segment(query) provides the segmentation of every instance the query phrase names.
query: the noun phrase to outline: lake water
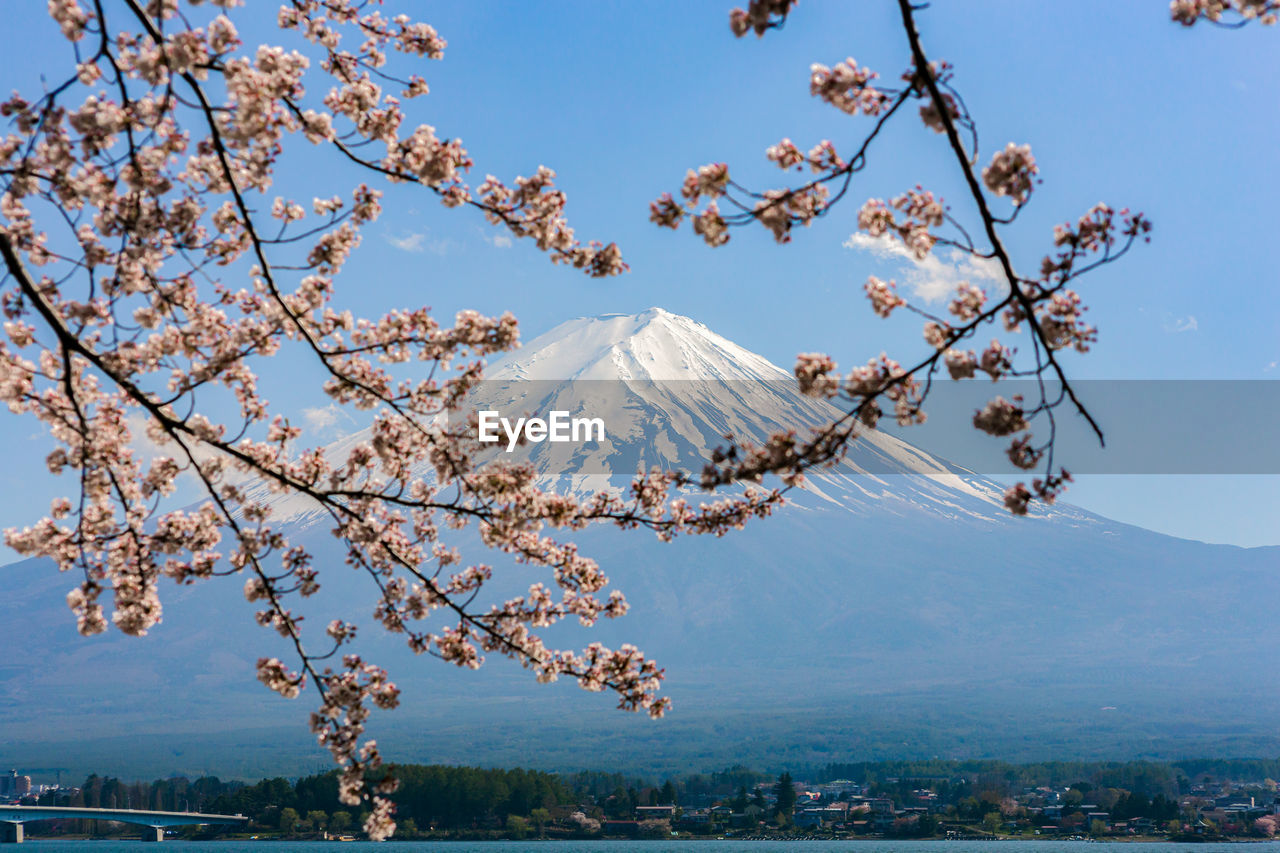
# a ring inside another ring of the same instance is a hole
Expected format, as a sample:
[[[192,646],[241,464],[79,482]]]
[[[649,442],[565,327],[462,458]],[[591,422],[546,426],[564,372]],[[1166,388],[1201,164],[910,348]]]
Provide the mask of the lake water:
[[[376,848],[385,853],[514,853],[529,851],[544,853],[680,853],[693,850],[708,853],[770,853],[774,851],[808,851],[826,853],[994,853],[993,847],[1008,853],[1015,844],[1026,848],[1022,853],[1087,853],[1098,845],[1092,843],[1049,840],[1007,841],[892,841],[878,840],[806,841],[674,840],[648,841],[583,841],[395,842],[379,845],[368,842],[192,841],[165,841],[156,853],[236,853],[241,850],[262,853],[318,853],[337,850],[349,853]],[[40,853],[140,853],[154,849],[137,841],[72,841],[29,839],[24,843],[33,846],[11,848],[14,853],[24,849]],[[1241,853],[1238,844],[1216,843],[1188,844],[1114,842],[1123,846],[1121,853]],[[1259,842],[1250,853],[1280,853],[1280,841]]]

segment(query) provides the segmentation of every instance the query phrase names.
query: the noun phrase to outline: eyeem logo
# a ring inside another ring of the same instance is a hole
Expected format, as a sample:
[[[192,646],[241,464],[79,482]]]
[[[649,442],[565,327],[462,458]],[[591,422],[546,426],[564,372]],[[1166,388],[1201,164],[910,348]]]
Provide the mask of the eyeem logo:
[[[568,411],[551,410],[547,421],[540,418],[517,418],[514,424],[507,418],[500,416],[497,410],[483,410],[478,413],[478,438],[481,443],[495,443],[500,441],[499,426],[507,439],[506,452],[513,452],[522,434],[527,442],[534,443],[549,441],[558,443],[571,442],[603,441],[605,437],[604,421],[600,418],[571,418]]]

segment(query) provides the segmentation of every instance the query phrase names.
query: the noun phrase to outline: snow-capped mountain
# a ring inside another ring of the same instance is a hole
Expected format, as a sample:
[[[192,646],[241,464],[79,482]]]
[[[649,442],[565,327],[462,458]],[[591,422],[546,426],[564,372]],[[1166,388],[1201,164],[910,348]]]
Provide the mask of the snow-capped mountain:
[[[791,379],[790,373],[754,353],[712,332],[708,327],[691,319],[654,307],[635,315],[619,314],[571,319],[491,362],[485,374],[492,379],[549,380],[681,380],[714,381]]]
[[[624,485],[637,471],[654,466],[698,474],[716,447],[726,445],[728,436],[760,443],[776,432],[791,429],[801,436],[838,418],[843,413],[833,404],[801,395],[791,373],[690,319],[655,307],[635,315],[608,315],[568,320],[488,365],[485,379],[456,417],[483,410],[496,411],[513,423],[519,417],[543,417],[558,410],[573,418],[599,418],[605,436],[599,441],[529,443],[509,450],[507,434],[494,428],[498,441],[487,458],[531,462],[545,487],[585,494]],[[792,498],[800,507],[828,503],[847,510],[875,507],[878,511],[913,512],[1001,524],[1008,522],[1000,485],[886,433],[871,430],[854,444],[848,456],[835,469],[810,471],[805,492]],[[276,516],[298,523],[319,523],[325,519],[301,498],[265,495],[277,507]],[[333,443],[328,451],[335,460],[371,434],[365,429]],[[1036,512],[1081,522],[1091,517],[1069,506]]]
[[[802,436],[843,414],[834,404],[800,395],[792,373],[717,334],[699,322],[655,307],[636,315],[610,315],[569,320],[493,363],[487,373],[490,385],[479,392],[484,402],[511,410],[543,413],[554,410],[603,415],[609,438],[597,446],[532,445],[526,452],[540,474],[563,487],[580,488],[593,484],[589,474],[629,475],[651,465],[697,472],[728,434],[757,443],[780,430],[792,429]],[[902,511],[911,506],[933,513],[965,515],[1002,523],[1007,520],[1000,485],[883,432],[870,431],[854,444],[848,457],[835,470],[811,472],[808,496],[851,508],[875,503],[883,510],[889,502]],[[1069,507],[1049,512],[1079,520],[1086,516]]]
[[[1280,699],[1274,680],[1256,677],[1278,638],[1266,603],[1280,594],[1280,549],[1213,546],[1144,531],[1063,504],[1032,518],[1014,519],[1002,508],[1001,485],[885,433],[870,433],[837,468],[816,472],[780,513],[723,539],[688,537],[666,545],[635,531],[588,529],[572,538],[599,561],[633,606],[628,617],[587,632],[564,628],[563,644],[634,642],[664,663],[678,714],[657,747],[598,696],[534,688],[525,674],[499,660],[472,675],[411,655],[369,625],[361,637],[405,688],[397,758],[599,767],[582,749],[610,749],[608,761],[625,761],[627,737],[646,738],[644,761],[777,764],[858,758],[856,737],[842,753],[829,740],[831,732],[915,731],[903,755],[1081,757],[1080,730],[1108,757],[1205,753],[1259,754],[1280,749],[1267,709]],[[726,433],[757,440],[780,426],[803,430],[831,419],[836,409],[798,394],[789,372],[685,317],[652,308],[644,313],[569,320],[492,363],[472,405],[519,417],[559,411],[603,418],[605,439],[518,448],[549,485],[584,491],[617,486],[644,465],[697,469]],[[44,565],[30,562],[0,568],[0,620],[9,636],[39,639],[0,663],[0,758],[34,736],[47,740],[50,721],[102,744],[123,725],[164,734],[145,766],[192,767],[165,749],[202,747],[206,768],[226,752],[211,732],[245,729],[276,722],[280,704],[253,681],[252,662],[279,639],[254,625],[237,577],[165,591],[165,621],[145,640],[76,637],[62,598],[71,582]],[[313,509],[298,498],[276,498],[276,517],[317,556],[325,591],[308,624],[323,625],[328,607],[367,621],[372,599]],[[528,568],[496,562],[496,594],[544,579]],[[358,432],[331,446],[335,455],[365,438]],[[256,749],[279,734],[243,735]],[[164,698],[155,705],[135,701],[143,693]]]
[[[601,416],[609,431],[606,440],[595,445],[560,447],[547,443],[529,446],[527,455],[545,478],[600,473],[626,476],[651,465],[699,471],[713,449],[730,435],[758,443],[779,430],[792,429],[802,436],[842,415],[833,404],[801,395],[790,372],[720,336],[692,319],[653,308],[636,315],[610,315],[568,321],[491,364],[488,387],[482,388],[474,405],[501,405],[505,411],[561,412]],[[848,475],[871,475],[878,488],[881,476],[907,475],[917,489],[925,478],[969,499],[991,504],[993,491],[971,473],[876,430],[857,443],[839,473],[847,484]],[[840,480],[816,472],[820,482]]]

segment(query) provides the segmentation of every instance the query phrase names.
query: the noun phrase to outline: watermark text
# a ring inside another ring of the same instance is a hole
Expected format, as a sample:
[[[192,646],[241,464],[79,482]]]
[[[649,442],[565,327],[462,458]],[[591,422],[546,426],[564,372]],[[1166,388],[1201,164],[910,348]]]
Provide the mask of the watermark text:
[[[571,442],[578,443],[593,441],[602,442],[606,436],[603,418],[571,417],[568,411],[552,410],[545,420],[541,418],[518,418],[513,422],[495,410],[483,410],[478,412],[478,440],[483,443],[498,443],[504,433],[507,441],[506,452],[512,452],[519,443],[522,435],[526,442],[535,443],[546,441],[557,443]]]

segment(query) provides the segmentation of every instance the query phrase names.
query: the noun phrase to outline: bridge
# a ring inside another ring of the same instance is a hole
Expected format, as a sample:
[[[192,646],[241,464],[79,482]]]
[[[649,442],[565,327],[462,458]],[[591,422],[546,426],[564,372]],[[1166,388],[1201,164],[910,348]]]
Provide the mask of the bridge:
[[[247,823],[248,818],[242,815],[224,815],[183,812],[150,811],[142,810],[36,806],[16,806],[0,805],[0,842],[22,843],[24,839],[24,822],[57,819],[87,819],[108,820],[133,824],[142,828],[142,841],[158,842],[163,840],[165,828],[188,825],[227,825],[238,826]]]

